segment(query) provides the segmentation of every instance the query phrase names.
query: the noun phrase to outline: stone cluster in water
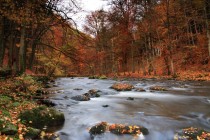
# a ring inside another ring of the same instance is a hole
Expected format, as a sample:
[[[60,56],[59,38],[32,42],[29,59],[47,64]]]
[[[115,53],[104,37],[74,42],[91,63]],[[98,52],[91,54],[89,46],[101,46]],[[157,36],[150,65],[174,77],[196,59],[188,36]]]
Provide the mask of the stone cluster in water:
[[[149,134],[149,133],[148,129],[143,127],[134,125],[131,125],[127,126],[129,125],[117,124],[109,124],[106,122],[101,122],[90,128],[89,132],[91,136],[91,138],[94,138],[94,136],[105,133],[106,132],[111,132],[111,133],[119,135],[126,134],[137,136],[138,135],[143,135],[141,134],[145,135]]]
[[[101,91],[95,89],[91,89],[90,91],[89,89],[89,92],[84,94],[75,96],[70,99],[72,99],[78,101],[89,101],[90,99],[91,98],[100,97],[100,94],[97,93]]]
[[[182,131],[176,134],[175,133],[174,140],[210,140],[210,132],[208,132],[202,129],[191,127],[189,128],[182,129]]]

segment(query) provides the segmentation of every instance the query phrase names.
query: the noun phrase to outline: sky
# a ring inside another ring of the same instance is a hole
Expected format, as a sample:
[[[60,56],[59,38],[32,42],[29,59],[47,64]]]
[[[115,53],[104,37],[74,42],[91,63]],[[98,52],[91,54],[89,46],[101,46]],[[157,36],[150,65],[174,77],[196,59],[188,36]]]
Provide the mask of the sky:
[[[77,24],[77,28],[80,30],[82,30],[82,28],[85,23],[85,17],[92,11],[98,10],[102,8],[106,9],[107,5],[107,2],[102,0],[78,0],[83,11],[78,13],[79,14],[74,15],[73,19],[74,19]]]

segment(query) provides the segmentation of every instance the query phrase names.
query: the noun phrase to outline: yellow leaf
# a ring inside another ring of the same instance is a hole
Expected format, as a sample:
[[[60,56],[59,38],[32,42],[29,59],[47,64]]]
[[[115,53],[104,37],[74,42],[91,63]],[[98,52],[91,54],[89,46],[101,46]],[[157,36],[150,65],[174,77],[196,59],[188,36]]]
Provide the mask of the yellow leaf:
[[[41,137],[43,139],[45,135],[45,132],[43,130],[40,135],[40,139]]]

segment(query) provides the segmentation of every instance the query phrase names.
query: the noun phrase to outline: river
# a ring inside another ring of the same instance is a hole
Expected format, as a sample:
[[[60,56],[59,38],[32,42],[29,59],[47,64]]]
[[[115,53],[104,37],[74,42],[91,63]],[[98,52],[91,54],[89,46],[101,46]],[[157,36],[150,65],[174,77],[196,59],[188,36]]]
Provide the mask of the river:
[[[56,104],[56,108],[65,113],[65,124],[58,132],[62,140],[90,140],[90,136],[88,132],[88,128],[102,121],[105,121],[109,123],[117,123],[129,125],[138,125],[146,127],[149,131],[149,135],[142,137],[136,137],[125,135],[118,136],[110,133],[105,133],[94,138],[94,140],[172,140],[175,133],[180,129],[193,126],[205,129],[209,131],[210,129],[210,82],[197,82],[189,81],[185,82],[181,81],[165,80],[132,80],[126,81],[104,80],[81,78],[59,78],[55,80],[54,86],[50,89],[56,92],[49,99]],[[119,92],[109,88],[110,86],[117,82],[128,82],[139,88],[144,88],[146,92],[127,91]],[[98,93],[102,96],[98,98],[93,98],[89,101],[77,101],[70,99],[76,95],[80,95],[86,93],[93,88],[102,91]],[[156,85],[166,87],[169,91],[150,91],[149,87]],[[135,100],[127,100],[128,97],[133,97]],[[103,107],[103,105],[108,105],[108,107]]]

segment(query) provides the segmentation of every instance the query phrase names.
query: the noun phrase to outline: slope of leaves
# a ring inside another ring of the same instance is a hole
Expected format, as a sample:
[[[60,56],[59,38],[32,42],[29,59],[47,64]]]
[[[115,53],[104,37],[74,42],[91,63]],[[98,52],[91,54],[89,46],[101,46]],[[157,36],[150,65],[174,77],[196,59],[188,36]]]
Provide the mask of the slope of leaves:
[[[2,127],[0,128],[5,128],[10,124],[17,128],[17,132],[15,135],[11,135],[11,136],[1,133],[0,134],[0,139],[5,140],[15,140],[17,139],[24,140],[25,135],[32,129],[24,125],[20,119],[18,119],[19,114],[23,111],[26,110],[30,110],[39,106],[33,99],[33,97],[37,95],[36,91],[41,90],[42,90],[42,85],[41,83],[36,81],[33,77],[26,75],[21,75],[23,76],[13,78],[3,79],[0,80],[1,87],[0,88],[0,122]],[[46,134],[43,136],[51,135],[53,134]]]

